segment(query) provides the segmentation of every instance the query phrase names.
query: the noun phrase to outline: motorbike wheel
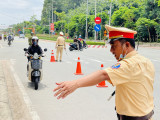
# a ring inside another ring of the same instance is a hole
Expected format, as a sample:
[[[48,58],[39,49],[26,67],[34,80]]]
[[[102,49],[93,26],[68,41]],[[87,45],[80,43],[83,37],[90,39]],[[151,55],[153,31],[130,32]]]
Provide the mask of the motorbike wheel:
[[[29,75],[29,64],[27,64],[27,78]]]
[[[73,51],[73,48],[71,47],[68,48],[70,49],[68,50]]]
[[[9,47],[11,44],[10,40],[8,43]]]
[[[35,90],[39,89],[38,88],[38,85],[39,79],[40,78],[36,77],[34,83],[35,81]]]
[[[81,48],[80,51],[83,51],[83,48]]]

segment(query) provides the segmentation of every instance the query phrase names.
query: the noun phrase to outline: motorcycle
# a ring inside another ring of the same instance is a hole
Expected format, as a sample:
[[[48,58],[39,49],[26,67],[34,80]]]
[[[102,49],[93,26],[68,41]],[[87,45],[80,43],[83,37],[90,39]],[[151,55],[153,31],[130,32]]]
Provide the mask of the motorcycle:
[[[36,91],[38,88],[38,84],[42,79],[42,64],[43,60],[42,62],[41,57],[45,57],[43,55],[39,55],[36,53],[33,54],[35,55],[30,54],[26,51],[28,51],[28,49],[24,48],[24,50],[28,55],[26,56],[30,59],[28,59],[27,68],[27,75],[28,79],[32,82],[34,82],[35,88]],[[47,50],[45,47],[44,51],[46,52]]]
[[[77,44],[75,43],[70,43],[69,45],[69,49],[70,51],[77,50],[78,50]],[[83,47],[81,42],[78,40],[79,50],[82,51],[83,51]]]
[[[11,43],[11,40],[8,40],[8,44],[10,47]]]
[[[87,49],[88,47],[88,46],[84,40],[83,41],[83,48]]]
[[[12,41],[13,43],[14,38],[13,34],[11,39]]]

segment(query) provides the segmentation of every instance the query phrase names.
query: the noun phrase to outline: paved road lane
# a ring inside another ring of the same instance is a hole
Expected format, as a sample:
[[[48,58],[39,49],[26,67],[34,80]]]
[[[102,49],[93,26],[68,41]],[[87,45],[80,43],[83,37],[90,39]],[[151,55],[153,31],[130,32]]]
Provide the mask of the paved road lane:
[[[65,99],[63,100],[57,100],[53,95],[55,94],[51,91],[56,87],[55,82],[60,82],[66,80],[73,80],[83,76],[100,69],[101,64],[104,64],[104,67],[109,67],[116,63],[116,61],[113,56],[109,51],[109,46],[106,48],[89,48],[82,51],[74,51],[70,52],[67,45],[67,51],[63,53],[63,62],[52,63],[50,62],[51,50],[53,50],[56,56],[55,43],[53,42],[49,42],[41,41],[39,42],[43,49],[47,48],[46,56],[43,60],[43,79],[39,85],[39,88],[36,92],[34,89],[34,85],[27,80],[26,73],[26,66],[27,60],[24,54],[23,48],[28,47],[27,43],[27,39],[22,39],[16,38],[10,48],[6,42],[0,41],[1,45],[0,46],[0,59],[10,60],[14,69],[22,83],[25,89],[25,90],[29,97],[32,106],[37,113],[41,120],[84,120],[116,120],[116,114],[114,108],[114,96],[108,103],[107,99],[114,90],[115,88],[108,84],[109,88],[97,88],[96,86],[85,88],[79,89]],[[154,88],[155,116],[154,114],[155,120],[158,120],[160,112],[160,97],[159,93],[160,89],[160,53],[159,55],[160,50],[147,48],[139,48],[139,53],[151,59],[155,66],[156,74]],[[81,76],[77,76],[73,74],[76,70],[77,58],[80,57],[81,61],[82,72],[85,74]]]

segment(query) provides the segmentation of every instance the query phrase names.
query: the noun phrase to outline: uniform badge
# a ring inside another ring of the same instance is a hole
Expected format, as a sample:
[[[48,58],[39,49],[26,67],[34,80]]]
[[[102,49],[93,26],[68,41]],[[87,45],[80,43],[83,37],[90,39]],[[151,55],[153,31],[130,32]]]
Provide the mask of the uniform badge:
[[[122,64],[118,63],[114,65],[110,68],[114,69],[118,69],[121,65]]]

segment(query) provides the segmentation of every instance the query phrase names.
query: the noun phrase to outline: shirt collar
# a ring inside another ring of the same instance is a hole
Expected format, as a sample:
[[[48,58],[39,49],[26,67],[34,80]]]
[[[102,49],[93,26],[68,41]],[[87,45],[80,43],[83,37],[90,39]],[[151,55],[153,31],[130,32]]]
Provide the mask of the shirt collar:
[[[138,54],[138,52],[134,50],[135,51],[132,51],[125,56],[125,58],[128,58],[133,56],[137,54]]]

